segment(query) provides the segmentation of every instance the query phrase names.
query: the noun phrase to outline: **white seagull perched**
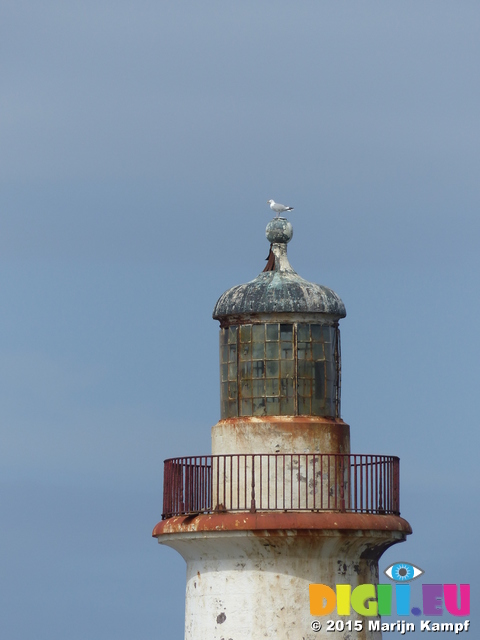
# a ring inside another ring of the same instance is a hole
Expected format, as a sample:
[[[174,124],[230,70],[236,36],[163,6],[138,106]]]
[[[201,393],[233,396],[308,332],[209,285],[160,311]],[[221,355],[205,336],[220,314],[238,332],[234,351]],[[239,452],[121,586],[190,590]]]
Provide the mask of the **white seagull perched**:
[[[271,199],[266,202],[269,204],[271,209],[277,214],[276,217],[279,217],[281,213],[285,213],[284,212],[293,210],[293,207],[282,205],[284,204],[277,203],[272,199]]]

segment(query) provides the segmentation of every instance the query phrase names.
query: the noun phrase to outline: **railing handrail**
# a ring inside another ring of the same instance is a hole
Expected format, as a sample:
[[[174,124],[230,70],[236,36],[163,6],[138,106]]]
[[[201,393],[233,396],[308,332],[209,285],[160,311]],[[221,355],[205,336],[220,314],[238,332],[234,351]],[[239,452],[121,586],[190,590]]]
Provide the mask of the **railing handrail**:
[[[194,455],[180,456],[164,459],[164,464],[168,462],[188,459],[211,458],[219,458],[244,456],[248,457],[255,456],[269,456],[273,457],[276,456],[280,457],[285,456],[295,456],[299,455],[304,456],[336,456],[343,457],[347,456],[352,457],[377,457],[385,459],[400,460],[398,456],[379,454],[340,453],[304,452],[297,453],[297,452],[274,453],[268,452],[263,452],[259,453],[243,453],[239,454],[235,453],[219,454],[210,454]]]
[[[232,511],[334,511],[399,515],[399,457],[376,454],[311,453],[255,453],[185,456],[164,460],[164,498],[163,519],[179,515]]]

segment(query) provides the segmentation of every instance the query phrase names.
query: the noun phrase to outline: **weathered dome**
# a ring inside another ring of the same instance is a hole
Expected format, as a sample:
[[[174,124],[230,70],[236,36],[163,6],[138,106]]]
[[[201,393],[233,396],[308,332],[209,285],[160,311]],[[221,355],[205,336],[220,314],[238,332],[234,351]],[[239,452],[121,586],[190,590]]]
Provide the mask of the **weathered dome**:
[[[327,287],[309,282],[300,277],[292,268],[287,257],[287,244],[293,236],[293,228],[289,221],[284,218],[274,218],[267,226],[266,235],[271,244],[271,251],[266,269],[250,282],[233,287],[220,296],[213,311],[213,317],[218,320],[233,315],[264,313],[323,313],[338,319],[346,316],[345,306],[339,296],[332,290]]]

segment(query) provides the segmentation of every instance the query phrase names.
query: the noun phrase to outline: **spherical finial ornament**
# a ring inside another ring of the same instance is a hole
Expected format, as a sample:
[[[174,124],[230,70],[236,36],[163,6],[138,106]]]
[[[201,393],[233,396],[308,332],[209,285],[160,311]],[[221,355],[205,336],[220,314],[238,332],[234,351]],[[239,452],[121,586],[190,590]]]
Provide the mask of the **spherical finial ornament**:
[[[272,243],[286,244],[293,238],[293,228],[291,223],[286,218],[275,218],[269,222],[266,228],[266,236],[269,242]]]

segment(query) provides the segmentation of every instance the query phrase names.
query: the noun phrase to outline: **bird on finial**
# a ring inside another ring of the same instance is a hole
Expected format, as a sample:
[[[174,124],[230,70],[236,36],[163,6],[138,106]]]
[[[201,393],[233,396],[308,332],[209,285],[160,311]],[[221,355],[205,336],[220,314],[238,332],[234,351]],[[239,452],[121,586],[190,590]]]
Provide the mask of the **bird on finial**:
[[[277,203],[272,199],[271,199],[266,202],[270,205],[270,208],[276,213],[276,217],[279,217],[281,213],[285,213],[284,212],[293,210],[293,207],[282,205],[284,204]]]

